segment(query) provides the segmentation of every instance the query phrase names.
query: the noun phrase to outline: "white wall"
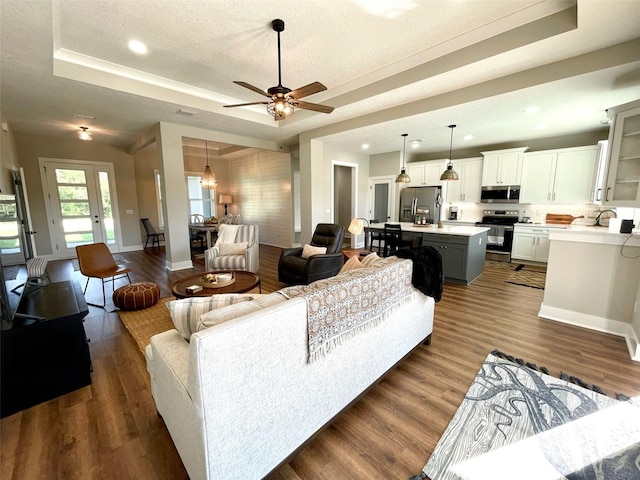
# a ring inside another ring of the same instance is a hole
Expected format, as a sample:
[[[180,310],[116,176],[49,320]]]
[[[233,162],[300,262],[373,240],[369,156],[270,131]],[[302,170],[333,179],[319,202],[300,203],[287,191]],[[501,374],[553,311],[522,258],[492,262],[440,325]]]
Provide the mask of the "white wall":
[[[229,177],[230,192],[235,202],[229,209],[229,213],[240,214],[243,224],[257,224],[259,228],[259,243],[282,247],[290,247],[292,243],[293,220],[292,185],[291,154],[269,151],[255,151],[248,155],[237,159],[230,160]]]

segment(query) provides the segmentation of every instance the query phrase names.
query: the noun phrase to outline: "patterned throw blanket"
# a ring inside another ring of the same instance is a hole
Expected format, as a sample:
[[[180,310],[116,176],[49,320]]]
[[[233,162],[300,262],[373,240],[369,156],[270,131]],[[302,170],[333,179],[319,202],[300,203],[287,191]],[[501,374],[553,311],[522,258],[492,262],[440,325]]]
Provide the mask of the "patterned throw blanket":
[[[411,283],[412,261],[388,258],[380,262],[380,266],[352,270],[331,278],[318,281],[308,285],[287,287],[279,291],[288,298],[303,296],[307,302],[309,357],[309,363],[321,358],[347,338],[374,326],[389,316],[394,309],[406,302],[410,302],[413,291]]]

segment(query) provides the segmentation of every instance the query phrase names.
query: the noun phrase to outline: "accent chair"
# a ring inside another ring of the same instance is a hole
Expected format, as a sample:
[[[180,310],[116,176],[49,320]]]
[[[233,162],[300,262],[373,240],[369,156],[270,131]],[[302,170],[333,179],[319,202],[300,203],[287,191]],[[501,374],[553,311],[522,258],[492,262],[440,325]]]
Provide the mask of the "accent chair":
[[[341,225],[321,223],[317,225],[310,244],[303,247],[299,247],[283,249],[278,263],[278,278],[280,282],[290,285],[308,284],[320,279],[332,277],[339,273],[344,261],[342,250],[345,228]],[[326,247],[326,253],[308,255],[304,253],[314,249],[309,247]]]
[[[207,271],[239,270],[243,270],[257,273],[259,268],[259,234],[258,225],[232,225],[224,223],[218,226],[218,236],[215,245],[205,251],[205,263]]]

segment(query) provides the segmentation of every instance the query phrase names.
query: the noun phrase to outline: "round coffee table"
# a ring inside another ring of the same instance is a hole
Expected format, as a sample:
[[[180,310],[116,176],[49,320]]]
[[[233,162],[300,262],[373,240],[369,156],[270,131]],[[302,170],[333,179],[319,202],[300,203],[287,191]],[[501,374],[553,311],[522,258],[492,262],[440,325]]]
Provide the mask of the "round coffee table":
[[[218,271],[214,272],[207,272],[201,273],[187,277],[174,283],[171,289],[173,295],[177,298],[202,297],[211,296],[216,294],[231,293],[244,293],[258,287],[261,294],[261,283],[258,275],[248,271]],[[193,285],[201,285],[200,279],[208,273],[218,274],[225,273],[233,273],[235,276],[235,282],[227,286],[216,288],[205,288],[195,293],[186,292],[186,288]]]

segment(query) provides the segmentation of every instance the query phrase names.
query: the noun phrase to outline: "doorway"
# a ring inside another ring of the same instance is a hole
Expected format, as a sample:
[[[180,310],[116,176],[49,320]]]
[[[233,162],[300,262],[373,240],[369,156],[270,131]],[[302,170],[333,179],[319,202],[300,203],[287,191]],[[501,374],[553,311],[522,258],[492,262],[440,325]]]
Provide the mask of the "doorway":
[[[345,244],[350,244],[353,248],[355,240],[347,230],[352,218],[356,216],[357,207],[356,202],[356,193],[357,165],[347,163],[333,162],[333,178],[332,182],[333,192],[333,223],[344,226],[345,230]]]
[[[119,226],[117,211],[113,165],[102,163],[62,161],[41,159],[44,195],[48,198],[47,215],[54,258],[68,258],[75,257],[75,247],[79,245],[103,242],[114,252],[119,251]]]
[[[392,221],[392,213],[394,210],[394,203],[393,190],[395,178],[391,176],[373,177],[369,178],[370,193],[370,208],[369,210],[370,216],[369,220],[374,220],[382,223]]]

